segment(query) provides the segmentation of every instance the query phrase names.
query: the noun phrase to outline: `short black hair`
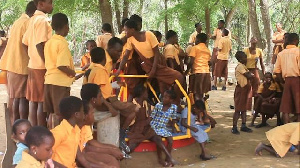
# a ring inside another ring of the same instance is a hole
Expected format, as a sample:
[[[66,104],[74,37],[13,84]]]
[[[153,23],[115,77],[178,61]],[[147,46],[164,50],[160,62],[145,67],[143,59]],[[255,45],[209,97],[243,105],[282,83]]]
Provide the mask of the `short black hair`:
[[[96,41],[94,40],[87,40],[85,44],[87,48],[88,44],[92,43],[96,43]]]
[[[34,1],[30,1],[27,5],[25,11],[25,12],[27,15],[32,14],[37,10],[37,8],[35,4],[34,5]]]
[[[104,23],[102,26],[102,30],[107,31],[105,32],[110,32],[111,33],[112,32],[112,28],[110,24],[108,23]]]
[[[142,18],[138,15],[137,14],[133,14],[130,18],[129,20],[132,20],[136,22],[137,23],[142,23]]]
[[[23,119],[17,119],[14,123],[12,127],[12,132],[13,134],[17,134],[17,127],[22,124],[25,123],[30,125],[31,127],[31,122],[30,124],[29,120]]]
[[[224,20],[220,20],[217,22],[225,24],[225,21]]]
[[[93,49],[90,51],[91,59],[91,61],[94,63],[100,63],[107,58],[106,57],[105,51],[104,49],[100,47],[97,47]]]
[[[162,35],[160,31],[153,31],[153,33],[158,39],[158,37],[162,37]]]
[[[113,47],[117,44],[121,44],[119,45],[123,46],[123,44],[122,40],[117,37],[113,37],[108,41],[107,46],[107,48],[109,48]]]
[[[272,82],[274,82],[275,81],[273,77],[273,74],[270,72],[266,72],[264,75],[265,78],[267,76],[265,75],[270,75]]]
[[[201,23],[197,22],[199,23],[195,23],[195,28],[199,27],[197,26],[202,26]]]
[[[177,96],[174,90],[173,89],[165,91],[170,97],[173,101],[174,100],[178,97]]]
[[[66,15],[62,13],[57,13],[52,16],[52,21],[51,25],[53,29],[53,30],[58,31],[62,29],[63,27],[69,23],[68,20],[68,19],[67,15]]]
[[[145,85],[141,83],[139,84],[134,87],[133,96],[134,98],[139,97],[140,97],[145,90],[146,90],[148,89],[144,86]]]
[[[223,34],[226,36],[228,36],[229,32],[229,30],[225,28],[223,30]]]
[[[177,33],[175,31],[171,30],[169,30],[166,34],[166,40],[167,40],[175,36],[177,36]]]
[[[0,37],[4,37],[5,36],[5,32],[6,31],[2,30],[0,32]]]
[[[242,57],[247,57],[247,55],[242,51],[237,51],[235,55],[235,57],[239,62],[241,58]]]
[[[199,33],[196,37],[196,39],[198,39],[200,43],[206,43],[206,42],[208,38],[206,34],[204,33]]]
[[[205,104],[203,100],[196,100],[195,103],[195,107],[198,109],[203,110],[207,109],[205,107]]]
[[[98,85],[93,83],[86,83],[88,84],[84,84],[81,89],[80,94],[82,99],[88,101],[89,101],[93,98],[97,98],[97,96],[101,91]]]
[[[87,115],[90,109],[89,105],[89,101],[83,99],[82,102],[83,104],[84,114]]]
[[[122,29],[125,25],[125,23],[130,19],[126,18],[123,18],[121,24]]]
[[[45,2],[47,0],[34,0],[34,4],[37,6],[40,1]]]
[[[62,99],[59,105],[60,113],[64,119],[68,120],[69,119],[77,112],[79,112],[82,107],[82,100],[79,98],[74,96],[70,96]]]
[[[299,42],[299,37],[297,33],[291,33],[288,35],[288,39],[287,40],[288,44],[292,44],[296,41]]]
[[[138,27],[136,22],[133,20],[128,20],[125,24],[126,27],[131,28],[132,28],[138,31]]]
[[[54,139],[54,137],[50,130],[42,126],[34,126],[28,131],[25,137],[25,141],[27,146],[29,147],[33,146],[37,146],[37,147],[43,144],[44,140],[46,137],[50,137]]]

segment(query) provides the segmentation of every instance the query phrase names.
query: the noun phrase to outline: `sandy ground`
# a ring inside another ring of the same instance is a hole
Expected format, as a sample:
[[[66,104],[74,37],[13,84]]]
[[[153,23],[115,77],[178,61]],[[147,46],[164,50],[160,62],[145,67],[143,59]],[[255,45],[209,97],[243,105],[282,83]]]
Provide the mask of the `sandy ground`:
[[[253,128],[253,133],[242,133],[239,135],[233,135],[231,132],[233,110],[229,109],[229,105],[233,105],[233,98],[234,86],[229,86],[226,92],[220,90],[210,92],[210,97],[209,101],[210,109],[209,111],[218,123],[216,127],[209,132],[209,135],[211,142],[206,146],[209,153],[217,156],[217,159],[206,161],[199,160],[200,150],[200,146],[196,143],[186,147],[178,149],[174,149],[172,153],[174,157],[179,163],[176,167],[191,168],[216,168],[220,167],[241,168],[259,167],[266,168],[296,168],[300,167],[300,160],[299,155],[289,153],[283,158],[278,158],[274,157],[267,152],[263,152],[263,156],[254,156],[254,150],[257,144],[262,141],[263,142],[268,143],[264,133],[276,125],[276,118],[268,121],[271,126],[258,129]],[[132,159],[124,160],[120,163],[122,168],[149,168],[160,167],[157,161],[155,152],[144,152],[140,153],[132,153]],[[1,105],[0,112],[0,153],[5,151],[6,146],[5,141],[6,136],[5,131],[5,124],[3,104],[6,100],[6,93],[4,85],[0,85],[0,101]],[[81,81],[77,81],[72,87],[71,95],[79,96],[80,85]],[[231,66],[230,70],[232,74],[234,66]],[[256,123],[260,122],[261,118],[258,118]],[[248,122],[251,118],[249,111]],[[3,155],[0,154],[0,160],[2,160]],[[238,124],[242,124],[240,120]]]

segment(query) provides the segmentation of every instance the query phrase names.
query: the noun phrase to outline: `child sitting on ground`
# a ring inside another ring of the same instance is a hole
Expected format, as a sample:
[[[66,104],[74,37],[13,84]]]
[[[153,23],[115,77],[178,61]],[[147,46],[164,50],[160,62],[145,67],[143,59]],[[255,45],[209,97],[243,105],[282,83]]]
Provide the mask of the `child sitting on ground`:
[[[187,124],[188,112],[187,108],[184,109],[181,114],[181,131],[185,133],[186,133],[187,129],[187,128],[191,130],[191,133],[194,138],[199,142],[201,148],[201,152],[200,159],[205,160],[209,160],[215,157],[211,155],[212,156],[207,155],[205,151],[205,143],[208,139],[208,136],[206,132],[205,131],[209,125],[209,124],[204,125],[196,124],[196,120],[197,116],[200,116],[205,110],[205,105],[203,101],[201,100],[197,100],[193,106],[190,118],[190,125]]]
[[[170,156],[166,157],[165,161],[163,161],[161,154],[161,149],[157,149],[157,152],[159,163],[163,165],[164,166],[174,166],[175,162],[171,160],[171,154],[173,141],[172,133],[167,129],[167,125],[169,122],[171,118],[172,120],[172,126],[174,125],[174,121],[176,118],[177,110],[177,106],[173,103],[176,98],[176,93],[172,90],[168,90],[164,92],[163,98],[163,102],[158,103],[155,107],[150,116],[152,120],[151,121],[150,123],[151,127],[155,132],[158,136],[166,138],[168,143],[167,148],[167,149],[170,154]]]
[[[82,71],[84,71],[90,66],[91,60],[90,52],[93,48],[97,47],[97,45],[95,41],[93,40],[88,40],[86,43],[86,48],[88,52],[84,55],[81,58],[81,63],[80,67],[82,68]]]
[[[17,149],[13,157],[13,164],[14,166],[18,164],[21,161],[22,157],[22,152],[28,148],[26,145],[25,141],[25,137],[27,133],[31,127],[31,125],[29,121],[24,119],[19,119],[15,121],[12,127],[12,134],[13,132],[12,138],[16,143]]]

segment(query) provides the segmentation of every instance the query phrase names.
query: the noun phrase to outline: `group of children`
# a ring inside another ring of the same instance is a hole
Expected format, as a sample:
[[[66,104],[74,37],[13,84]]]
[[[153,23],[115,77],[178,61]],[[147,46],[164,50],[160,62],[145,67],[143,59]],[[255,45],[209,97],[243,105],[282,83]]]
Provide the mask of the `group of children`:
[[[8,91],[11,105],[14,138],[18,147],[14,159],[14,163],[18,167],[42,167],[46,166],[69,167],[81,166],[86,167],[120,167],[119,160],[123,159],[124,155],[118,147],[93,141],[92,126],[94,122],[93,111],[110,111],[114,117],[120,113],[120,147],[126,153],[131,153],[144,140],[150,140],[156,143],[158,160],[162,166],[173,166],[177,163],[171,156],[175,124],[179,124],[181,132],[186,132],[189,128],[193,137],[199,142],[201,149],[200,159],[207,160],[215,157],[206,153],[205,146],[208,136],[205,130],[208,125],[214,126],[214,119],[207,114],[204,101],[208,98],[203,95],[211,90],[216,90],[217,78],[225,77],[225,84],[222,88],[225,92],[228,73],[228,60],[232,48],[230,31],[225,28],[225,22],[221,19],[212,36],[201,33],[202,28],[200,23],[195,24],[196,31],[191,36],[186,53],[178,43],[178,36],[175,31],[169,30],[166,35],[166,43],[161,43],[161,33],[154,31],[142,31],[142,18],[137,15],[133,15],[128,19],[122,21],[123,31],[118,37],[113,37],[111,25],[104,23],[102,27],[102,35],[98,36],[96,41],[90,39],[86,43],[87,53],[82,57],[81,67],[84,73],[76,75],[72,56],[65,38],[69,31],[69,25],[68,18],[65,14],[57,13],[52,16],[51,26],[45,14],[53,12],[52,0],[35,0],[27,4],[26,11],[12,26],[11,34],[1,60],[0,68],[7,71]],[[232,132],[238,135],[237,122],[241,115],[242,121],[241,131],[252,132],[246,125],[246,112],[251,106],[250,99],[255,96],[255,113],[251,125],[253,125],[256,115],[260,112],[264,121],[257,127],[266,126],[266,120],[276,114],[279,119],[279,111],[273,112],[280,107],[285,123],[289,122],[289,114],[294,112],[300,122],[299,89],[299,50],[298,46],[299,38],[297,34],[292,33],[287,36],[286,42],[287,48],[278,54],[275,66],[276,83],[271,73],[264,73],[263,54],[261,49],[256,48],[257,38],[250,39],[251,46],[243,51],[236,52],[235,57],[239,62],[235,71],[237,82],[234,95],[235,109]],[[126,79],[129,95],[129,102],[121,102],[113,92],[115,88],[119,88],[123,83],[118,79],[113,83],[109,83],[112,71],[116,78],[122,73],[133,75],[148,75],[148,79],[157,84],[155,90],[159,92],[162,100],[153,107],[149,104],[148,90],[143,79]],[[194,104],[190,115],[190,125],[187,124],[188,114],[187,108],[181,105],[182,95],[178,82],[186,89],[185,75],[189,75],[189,91],[192,95]],[[73,82],[84,75],[81,98],[70,96],[70,88]],[[264,74],[264,83],[260,84],[257,63],[259,59]],[[208,38],[215,40],[212,55],[207,45]],[[128,147],[125,142],[126,131],[129,139]],[[162,142],[162,137],[169,143],[166,147]],[[282,98],[280,106],[280,93],[284,87]],[[214,82],[211,87],[211,71]],[[162,152],[166,155],[166,159],[162,159]],[[41,126],[48,126],[49,130]]]

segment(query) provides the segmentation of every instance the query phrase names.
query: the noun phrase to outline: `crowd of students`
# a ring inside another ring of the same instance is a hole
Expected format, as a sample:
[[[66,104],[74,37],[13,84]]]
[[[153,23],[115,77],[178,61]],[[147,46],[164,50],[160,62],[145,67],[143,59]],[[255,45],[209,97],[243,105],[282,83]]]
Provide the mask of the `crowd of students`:
[[[205,94],[212,90],[217,90],[217,78],[226,78],[221,90],[226,91],[226,86],[228,74],[228,62],[232,48],[231,37],[231,32],[225,28],[225,22],[220,20],[217,27],[212,35],[202,34],[202,27],[200,23],[195,24],[195,32],[191,35],[186,50],[182,49],[178,43],[178,34],[172,30],[166,31],[166,43],[161,42],[162,34],[158,31],[142,31],[142,18],[136,14],[122,21],[122,31],[118,36],[113,37],[111,25],[105,22],[102,27],[102,33],[95,40],[87,40],[86,45],[87,53],[82,56],[81,61],[82,74],[76,74],[73,59],[66,38],[69,31],[69,24],[68,17],[62,13],[53,14],[50,24],[46,14],[51,14],[53,9],[52,0],[35,0],[28,3],[25,13],[15,22],[10,30],[10,36],[8,40],[1,36],[0,45],[3,52],[0,64],[0,69],[7,72],[7,87],[9,98],[10,119],[13,124],[13,138],[16,142],[17,148],[12,164],[17,167],[90,167],[120,167],[120,160],[129,155],[143,140],[151,140],[156,144],[158,161],[162,166],[173,166],[177,163],[172,156],[173,132],[180,131],[184,133],[190,128],[192,135],[200,145],[201,149],[200,159],[209,160],[215,157],[206,153],[205,144],[208,140],[208,136],[205,130],[209,127],[214,127],[216,122],[206,111],[205,101],[209,98]],[[262,149],[277,153],[283,157],[291,145],[299,144],[300,98],[299,84],[300,80],[299,37],[296,33],[286,33],[282,30],[281,25],[276,24],[278,32],[274,34],[274,56],[272,60],[275,65],[274,74],[265,71],[263,60],[263,51],[256,46],[257,40],[254,36],[250,41],[250,46],[241,51],[236,52],[235,57],[238,61],[235,71],[237,83],[234,94],[234,109],[232,134],[240,134],[237,125],[238,119],[242,117],[242,124],[240,130],[244,132],[253,132],[250,128],[246,126],[246,111],[252,109],[252,97],[254,97],[254,114],[250,126],[254,126],[254,121],[260,112],[263,122],[255,127],[259,128],[267,125],[267,119],[277,115],[277,125],[281,125],[280,112],[283,112],[283,123],[290,123],[289,114],[294,114],[292,131],[282,131],[285,138],[276,141],[271,131],[267,135],[272,147],[260,143],[256,149],[256,154],[261,154]],[[94,110],[101,111],[109,111],[113,117],[120,114],[120,148],[113,145],[100,143],[93,139],[92,127],[94,122]],[[133,78],[117,79],[111,84],[109,80],[112,74],[117,77],[122,73],[129,75],[142,75],[147,74],[149,79],[154,86],[154,90],[160,95],[161,101],[150,99],[149,88],[144,84],[147,79]],[[188,111],[184,104],[179,86],[175,84],[176,80],[187,90],[193,103],[189,126],[187,121]],[[81,99],[70,95],[70,89],[73,82],[83,76],[83,85],[81,89]],[[124,85],[125,80],[128,90],[128,102],[121,102],[113,92]],[[258,65],[259,59],[264,79],[260,85]],[[208,39],[214,40],[214,45],[212,53],[207,46]],[[283,148],[278,147],[281,142],[290,142]],[[162,142],[162,137],[167,140],[166,147]],[[162,152],[166,155],[166,159],[162,159]],[[129,140],[125,142],[126,134]],[[186,76],[189,80],[187,87]],[[177,123],[180,130],[176,130]]]

